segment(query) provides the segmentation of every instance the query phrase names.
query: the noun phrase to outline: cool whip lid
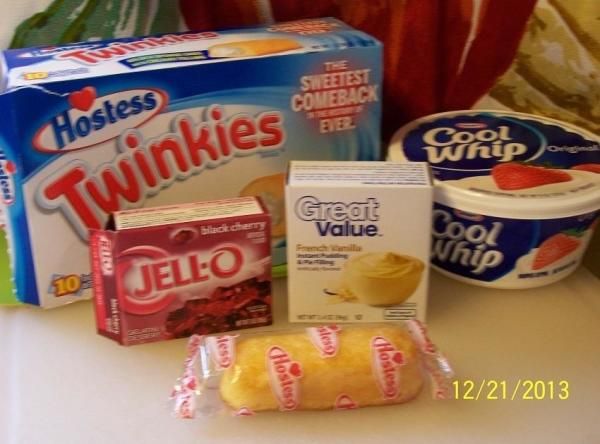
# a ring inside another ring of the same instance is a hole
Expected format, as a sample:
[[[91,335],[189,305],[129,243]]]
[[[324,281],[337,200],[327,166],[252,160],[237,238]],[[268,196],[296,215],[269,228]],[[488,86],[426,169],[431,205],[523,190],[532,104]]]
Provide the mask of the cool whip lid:
[[[600,209],[600,137],[573,125],[548,118],[513,112],[469,110],[434,114],[411,122],[396,131],[389,148],[388,161],[424,161],[430,164],[436,183],[435,201],[469,212],[522,219],[542,219],[564,217],[587,213]]]

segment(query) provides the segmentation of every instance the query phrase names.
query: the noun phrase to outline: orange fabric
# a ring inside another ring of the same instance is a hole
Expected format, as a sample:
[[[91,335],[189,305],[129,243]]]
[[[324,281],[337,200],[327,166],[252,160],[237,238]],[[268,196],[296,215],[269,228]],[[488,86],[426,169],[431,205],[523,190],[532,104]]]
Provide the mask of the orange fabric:
[[[482,0],[479,5],[478,23],[473,24],[474,0],[321,0],[314,2],[295,0],[270,0],[272,14],[275,21],[281,21],[328,16],[333,16],[384,41],[384,70],[383,135],[386,140],[401,124],[424,115],[447,110],[469,108],[490,89],[497,79],[511,64],[536,0],[504,0],[500,1]],[[256,2],[237,0],[180,0],[190,29],[203,29],[254,24],[259,22],[259,12],[254,9],[242,8],[241,4],[254,5]],[[470,35],[476,35],[470,45],[466,46]],[[462,54],[468,46],[468,55]]]

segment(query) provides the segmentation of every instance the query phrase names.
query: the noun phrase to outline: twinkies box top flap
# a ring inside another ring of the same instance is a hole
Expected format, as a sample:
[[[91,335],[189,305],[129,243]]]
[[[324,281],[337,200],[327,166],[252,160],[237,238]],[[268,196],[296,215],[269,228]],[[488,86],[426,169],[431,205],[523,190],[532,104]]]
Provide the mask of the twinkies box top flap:
[[[328,51],[356,47],[380,46],[379,42],[371,36],[356,30],[333,18],[325,18],[281,23],[264,26],[222,31],[192,32],[171,33],[152,36],[123,38],[96,42],[84,42],[53,46],[7,50],[3,52],[4,88],[8,89],[22,86],[41,85],[56,81],[80,79],[181,66],[215,63],[239,59],[297,54],[320,51]]]

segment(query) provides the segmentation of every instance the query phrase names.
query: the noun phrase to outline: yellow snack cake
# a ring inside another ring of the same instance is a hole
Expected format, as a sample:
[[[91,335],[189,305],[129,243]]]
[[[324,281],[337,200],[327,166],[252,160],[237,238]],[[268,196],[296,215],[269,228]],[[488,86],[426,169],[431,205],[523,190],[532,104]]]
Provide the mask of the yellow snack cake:
[[[370,406],[404,403],[416,397],[428,379],[432,381],[434,397],[441,400],[448,397],[450,379],[452,372],[447,362],[428,338],[424,326],[417,321],[410,321],[406,324],[376,324],[343,327],[332,325],[280,332],[251,334],[242,337],[230,335],[203,337],[195,336],[190,340],[184,374],[177,384],[173,393],[176,414],[181,417],[193,417],[197,410],[208,414],[226,409],[241,417],[264,411],[324,410],[333,409],[342,410]],[[199,376],[194,372],[197,367],[201,370]]]
[[[219,44],[209,47],[208,52],[211,57],[241,57],[267,55],[303,48],[300,44],[294,40],[283,38],[270,38],[268,39],[263,39],[240,41]]]
[[[423,379],[419,369],[418,352],[409,335],[403,328],[391,326],[386,326],[342,329],[331,334],[337,334],[337,352],[324,358],[320,348],[312,343],[311,333],[303,332],[263,336],[241,339],[237,342],[235,364],[224,372],[220,385],[220,393],[226,403],[235,410],[245,407],[254,410],[332,409],[341,401],[360,406],[405,402],[415,397],[423,386]]]

